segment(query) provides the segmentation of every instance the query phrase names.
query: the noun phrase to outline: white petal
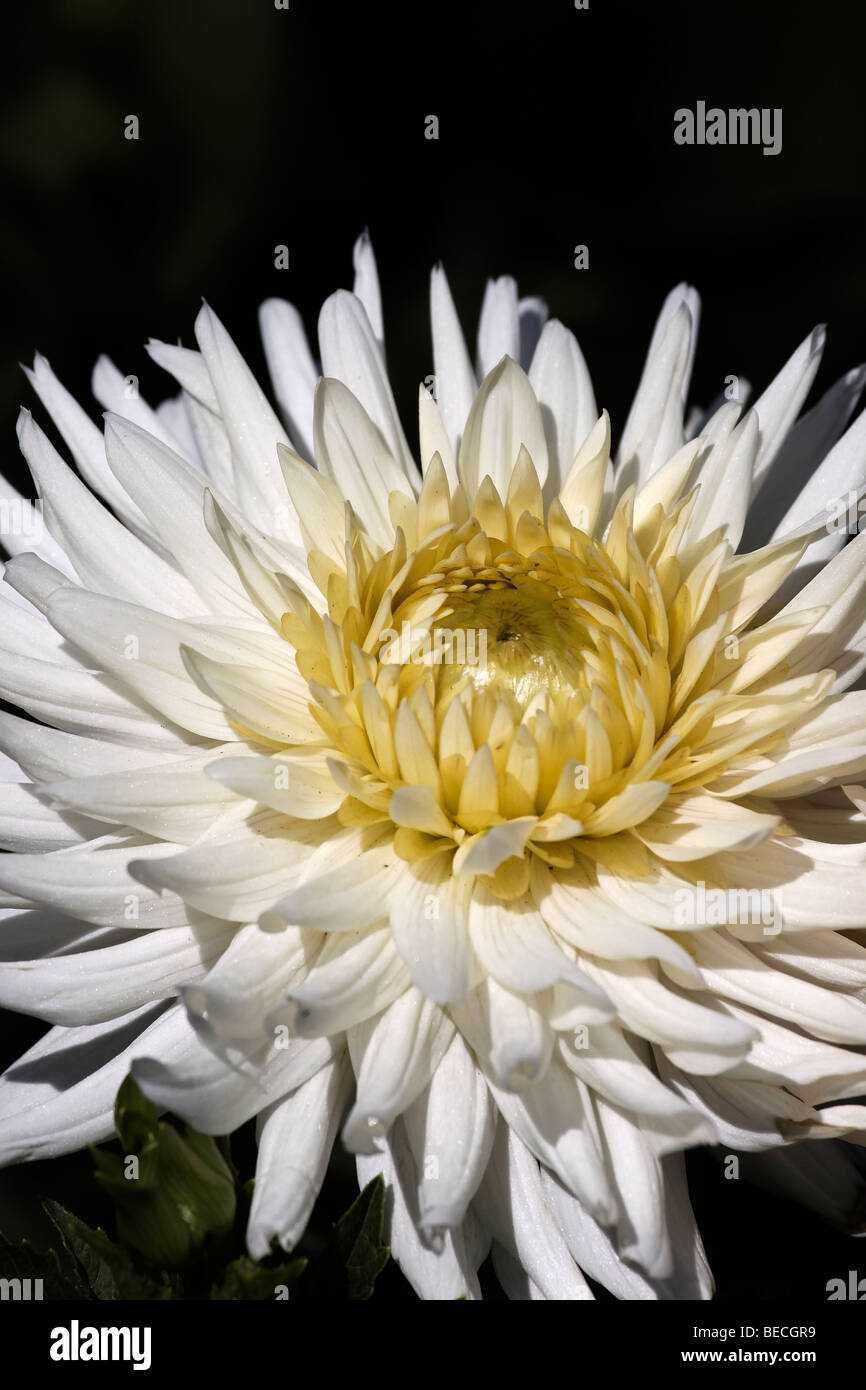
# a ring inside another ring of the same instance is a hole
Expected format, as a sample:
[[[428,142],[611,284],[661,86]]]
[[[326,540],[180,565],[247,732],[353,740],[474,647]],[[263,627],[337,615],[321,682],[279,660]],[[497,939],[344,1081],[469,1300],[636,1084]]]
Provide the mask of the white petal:
[[[183,395],[182,392],[175,397],[164,400],[157,405],[154,412],[161,426],[161,432],[169,442],[170,447],[194,464],[199,470],[209,475],[209,470],[201,454]]]
[[[428,997],[441,1004],[464,997],[478,981],[479,974],[469,941],[468,914],[472,891],[472,880],[453,877],[444,855],[432,857],[413,866],[391,904],[391,928],[397,948],[410,970],[414,981]]]
[[[255,610],[236,572],[207,531],[203,513],[203,503],[206,479],[177,454],[133,424],[116,416],[110,416],[106,423],[106,451],[112,470],[139,503],[165,547],[170,552],[198,595],[204,609],[225,618],[254,616]]]
[[[370,1152],[388,1132],[393,1122],[416,1098],[427,1085],[443,1057],[454,1035],[454,1025],[438,1005],[426,999],[419,989],[413,987],[404,991],[378,1018],[366,1020],[349,1030],[347,1040],[357,1080],[356,1098],[343,1130],[343,1144],[352,1152]]]
[[[578,1200],[551,1174],[542,1165],[541,1180],[545,1199],[575,1261],[590,1277],[607,1289],[618,1299],[630,1301],[652,1301],[659,1297],[657,1290],[645,1276],[624,1263],[620,1257],[616,1232],[610,1233],[596,1223]]]
[[[380,346],[384,343],[384,333],[381,295],[376,261],[369,234],[366,230],[357,239],[353,248],[353,266],[355,274],[353,292],[363,305],[374,334]]]
[[[514,857],[522,857],[527,842],[538,823],[537,817],[531,816],[503,822],[473,837],[467,837],[454,857],[453,872],[457,875],[493,875],[499,866]],[[492,758],[488,751],[488,745],[484,744],[478,751],[480,758],[492,765]]]
[[[698,1003],[660,981],[645,962],[587,962],[586,968],[601,984],[618,1008],[621,1022],[638,1035],[667,1047],[684,1046],[707,1050],[712,1056],[707,1060],[710,1066],[716,1058],[720,1069],[730,1066],[732,1061],[744,1055],[755,1030],[723,1013]]]
[[[0,747],[12,755],[28,775],[36,782],[51,781],[57,778],[77,776],[85,777],[104,772],[120,773],[154,763],[158,756],[153,750],[120,743],[114,743],[45,727],[0,711]],[[165,764],[175,755],[165,753],[159,760]]]
[[[811,1105],[833,1100],[853,1098],[863,1093],[863,1057],[860,1052],[817,1041],[799,1030],[774,1021],[730,1001],[727,1006],[731,1015],[749,1023],[758,1033],[751,1046],[747,1060],[732,1072],[733,1076],[772,1081],[786,1086],[801,1099]]]
[[[819,367],[826,337],[825,327],[821,325],[815,329],[796,351],[753,406],[759,420],[761,436],[761,443],[754,470],[754,494],[758,491],[768,470],[795,420],[806,397]]]
[[[695,979],[699,979],[688,954],[664,932],[644,924],[653,920],[646,912],[642,900],[612,903],[602,891],[582,884],[569,874],[552,875],[542,866],[533,865],[533,893],[543,918],[551,929],[579,950],[606,959],[660,959]],[[672,917],[671,903],[669,899],[658,911],[654,926],[669,930]],[[641,890],[632,883],[623,888],[637,894]]]
[[[272,645],[268,651],[260,642],[258,654],[249,649],[233,652],[224,646],[221,656],[229,658],[216,661],[199,650],[210,645],[200,632],[191,638],[195,649],[183,647],[184,665],[194,684],[204,696],[222,709],[230,726],[239,725],[261,741],[279,744],[303,744],[320,742],[321,731],[309,710],[308,689],[299,671],[281,663],[292,654],[287,644],[282,651]],[[275,668],[273,664],[275,657],[281,664]]]
[[[178,986],[200,977],[226,946],[232,929],[222,922],[136,934],[132,940],[100,949],[0,965],[0,1005],[66,1026],[95,1023],[125,1015],[140,1007],[176,994]]]
[[[426,1091],[417,1098],[404,1114],[404,1120],[419,1174],[419,1217],[421,1226],[429,1232],[460,1225],[486,1168],[494,1137],[496,1113],[488,1087],[461,1035],[457,1032],[435,1070]]]
[[[294,306],[286,301],[274,298],[264,302],[259,309],[259,324],[273,388],[291,436],[305,459],[312,461],[314,457],[313,428],[313,402],[316,383],[320,374],[312,357],[300,313]]]
[[[381,1173],[387,1186],[386,1233],[393,1257],[420,1297],[427,1301],[451,1301],[463,1298],[474,1301],[481,1297],[475,1270],[486,1252],[462,1229],[447,1232],[441,1245],[434,1249],[423,1241],[419,1233],[415,1166],[402,1123],[398,1121],[384,1150],[372,1156],[359,1155],[356,1160],[359,1181],[363,1187]],[[472,1225],[467,1218],[466,1229]]]
[[[519,299],[518,304],[520,347],[519,361],[524,370],[528,371],[541,334],[549,316],[548,306],[544,300],[537,296],[529,296]]]
[[[593,1296],[580,1270],[573,1261],[545,1198],[537,1161],[507,1125],[500,1123],[486,1175],[476,1200],[479,1212],[493,1235],[518,1261],[546,1298],[559,1301],[591,1301]]]
[[[121,778],[115,772],[43,784],[45,794],[61,806],[82,811],[101,820],[128,826],[175,843],[192,844],[229,805],[236,804],[238,799],[222,790],[205,774],[204,765],[212,754],[204,751],[193,758],[129,771]],[[252,812],[256,805],[250,800],[248,810]]]
[[[298,544],[301,538],[297,517],[285,491],[277,457],[277,444],[291,444],[261,389],[217,316],[206,304],[196,318],[196,337],[208,368],[231,445],[238,502],[256,524],[292,543]]]
[[[122,521],[138,535],[153,539],[153,532],[144,515],[114,476],[107,462],[104,442],[101,432],[57,379],[46,360],[37,354],[32,372],[26,371],[28,379],[49,412],[72,455],[78,469],[87,484],[112,507]]]
[[[825,534],[812,544],[795,569],[774,597],[774,606],[778,606],[798,591],[832,559],[849,539],[849,511],[859,521],[857,507],[866,487],[866,417],[861,415],[828,454],[809,479],[774,531],[772,540],[778,539],[820,515],[826,518]]]
[[[199,465],[196,471],[220,490],[220,494],[229,497],[236,497],[236,489],[233,471],[231,444],[221,417],[210,410],[192,395],[185,391],[182,394],[182,405],[192,434]]]
[[[623,1216],[619,1224],[620,1248],[624,1258],[636,1263],[650,1278],[667,1279],[673,1272],[673,1256],[666,1219],[664,1182],[661,1162],[655,1155],[632,1117],[613,1104],[596,1097],[596,1110],[616,1183],[621,1197]]]
[[[520,335],[517,288],[516,282],[512,277],[504,276],[496,280],[488,280],[482,305],[478,334],[478,376],[482,380],[495,368],[504,356],[509,356],[516,362],[520,362]]]
[[[93,394],[105,410],[132,421],[170,447],[176,447],[176,442],[165,428],[158,414],[142,398],[138,389],[137,378],[124,376],[107,356],[101,355],[94,366],[91,381]]]
[[[73,1028],[54,1027],[5,1072],[0,1081],[0,1116],[3,1120],[0,1161],[5,1166],[16,1162],[52,1158],[109,1139],[114,1132],[114,1106],[118,1088],[129,1072],[131,1059],[144,1047],[169,1056],[186,1029],[182,1009],[176,1004],[155,1018],[152,1004],[109,1023]]]
[[[326,377],[317,386],[314,413],[314,427],[316,459],[323,473],[351,503],[372,540],[387,549],[393,545],[394,530],[388,511],[388,495],[393,490],[412,497],[411,487],[381,434],[359,401],[341,381]]]
[[[593,1109],[591,1091],[569,1071],[555,1055],[542,1080],[518,1095],[503,1091],[491,1083],[494,1099],[505,1121],[540,1162],[556,1174],[602,1224],[609,1225],[619,1218],[619,1203]]]
[[[19,439],[43,500],[44,514],[49,529],[68,556],[81,580],[98,591],[135,602],[144,602],[169,614],[187,614],[197,611],[199,604],[192,586],[109,513],[67,467],[28,413],[23,411],[19,421]]]
[[[450,489],[453,491],[458,482],[454,450],[446,432],[440,408],[428,389],[423,384],[419,386],[419,435],[422,472],[426,472],[435,455],[438,454],[444,468]]]
[[[866,618],[864,614],[864,596],[866,592],[866,531],[855,537],[808,583],[788,602],[779,615],[784,617],[817,607],[826,607],[826,611],[805,637],[789,661],[789,675],[794,677],[830,667],[837,671],[836,691],[853,685],[866,669]]]
[[[817,861],[784,842],[768,841],[747,853],[723,854],[719,859],[719,867],[731,885],[762,890],[772,895],[774,928],[783,927],[785,931],[813,930],[820,927],[851,928],[862,925],[862,872],[861,868]],[[768,935],[763,926],[750,930],[744,925],[738,925],[733,931],[744,939],[752,934],[759,940],[766,940]]]
[[[183,988],[182,995],[187,1012],[202,1037],[218,1052],[221,1044],[259,1044],[265,1036],[283,1046],[287,1031],[269,1023],[269,1016],[285,992],[304,979],[319,955],[318,946],[296,928],[288,928],[280,932],[264,932],[254,923],[234,928],[230,941],[205,978]]]
[[[457,456],[458,448],[477,390],[477,384],[466,345],[445,273],[440,265],[431,272],[430,305],[436,384],[436,396],[453,455]]]
[[[327,755],[319,750],[286,749],[278,757],[224,757],[207,765],[204,770],[214,781],[238,794],[294,817],[305,819],[320,819],[334,814],[346,795],[335,783],[327,765]]]
[[[68,578],[75,579],[75,571],[65,552],[45,527],[44,508],[41,502],[25,498],[7,479],[0,477],[0,542],[11,557],[32,551],[52,565]]]
[[[544,1074],[552,1056],[554,1037],[545,1015],[532,1000],[502,987],[489,976],[466,1000],[451,1002],[452,1015],[481,1062],[500,1086],[507,1090],[524,1090]]]
[[[618,1025],[589,1025],[578,1035],[575,1046],[566,1048],[563,1041],[561,1053],[569,1069],[582,1079],[598,1095],[639,1115],[653,1115],[672,1118],[697,1120],[680,1099],[657,1079],[649,1056],[639,1056]],[[698,1125],[694,1122],[690,1127],[697,1131]]]
[[[363,305],[356,296],[345,291],[337,291],[323,305],[318,325],[323,377],[337,379],[354,396],[383,438],[387,448],[405,478],[420,486],[420,475],[404,435],[385,368],[381,350]]]
[[[247,1246],[253,1259],[262,1260],[269,1254],[271,1241],[276,1237],[283,1249],[290,1252],[301,1238],[325,1176],[333,1144],[350,1093],[352,1074],[345,1052],[322,1067],[294,1092],[266,1108],[260,1116],[254,1192],[247,1229]]]
[[[63,813],[39,800],[36,795],[37,788],[23,781],[12,782],[2,781],[0,785],[0,849],[37,854],[66,848],[103,833],[105,827],[96,821]]]
[[[354,837],[346,837],[333,847],[339,859],[326,848],[324,855],[308,864],[304,881],[274,904],[261,924],[267,928],[282,922],[290,922],[313,930],[343,932],[358,931],[371,925],[386,915],[392,893],[400,891],[399,884],[408,878],[408,867],[395,853],[391,836],[387,832],[377,844],[360,853],[352,854],[352,848],[357,842]]]
[[[704,459],[697,477],[701,490],[686,531],[688,543],[704,538],[720,527],[724,537],[735,550],[740,541],[748,512],[754,468],[760,441],[758,415],[751,409],[726,439],[714,445]]]
[[[579,450],[591,431],[598,416],[592,384],[583,355],[573,334],[558,321],[554,320],[546,324],[542,332],[529,369],[529,380],[541,408],[548,448],[549,466],[548,488],[554,493],[563,485]]]
[[[547,477],[548,465],[547,447],[540,408],[527,378],[515,361],[506,357],[486,378],[472,407],[460,446],[458,468],[460,477],[470,496],[474,495],[486,475],[490,477],[501,498],[506,497],[512,474],[522,447],[526,447],[542,485]]]
[[[211,835],[192,848],[170,856],[155,857],[143,864],[134,856],[131,866],[136,878],[157,888],[174,892],[199,909],[230,920],[247,922],[272,905],[288,883],[298,878],[310,858],[311,847],[316,848],[336,828],[332,822],[289,822],[279,813],[269,811],[251,818],[246,826],[240,822],[221,834],[218,825]]]
[[[844,375],[824,394],[815,407],[800,418],[790,431],[766,474],[760,490],[750,507],[742,549],[750,551],[766,544],[789,496],[797,496],[808,483],[815,470],[816,461],[824,458],[842,434],[859,401],[866,379],[866,367],[860,367]]]
[[[97,734],[109,741],[169,752],[184,751],[184,744],[180,733],[145,708],[119,692],[114,683],[71,664],[62,664],[7,653],[0,668],[0,698],[25,709],[36,718],[73,733]]]
[[[635,833],[653,852],[666,861],[684,862],[731,850],[748,850],[757,846],[771,834],[778,824],[778,818],[752,811],[745,807],[718,800],[704,793],[670,796],[662,807],[636,827]]]
[[[78,644],[137,697],[183,728],[204,737],[226,742],[237,736],[219,703],[201,691],[188,675],[181,656],[181,644],[195,635],[192,627],[135,605],[87,591],[70,588],[56,591],[49,603],[49,616],[54,626],[72,641]]]
[[[382,1011],[412,985],[408,970],[397,952],[389,928],[368,931],[360,940],[349,934],[337,933],[327,941],[314,967],[303,984],[292,991],[285,1004],[271,1015],[273,1024],[283,1021],[293,1031],[307,1038],[343,1031]]]
[[[470,905],[469,920],[472,943],[483,966],[506,988],[528,993],[546,989],[560,980],[567,981],[595,1011],[599,1022],[613,1016],[613,1009],[603,993],[557,945],[528,896],[505,905],[484,890],[476,890]]]
[[[97,925],[140,928],[181,926],[190,920],[184,904],[174,895],[160,896],[155,890],[144,888],[129,873],[131,855],[147,858],[155,853],[165,853],[166,844],[137,845],[133,851],[124,844],[91,842],[49,854],[0,855],[0,890],[20,900],[58,909]]]
[[[219,415],[219,402],[204,358],[201,353],[189,349],[155,340],[149,340],[145,348],[153,361],[171,375],[185,392],[215,415]]]
[[[695,291],[681,284],[667,297],[656,325],[639,386],[624,429],[618,453],[618,490],[620,494],[631,481],[641,485],[684,444],[683,411],[699,317],[699,301]]]
[[[313,1040],[290,1039],[284,1048],[267,1041],[233,1061],[216,1056],[201,1040],[184,1013],[182,1030],[169,1057],[160,1049],[149,1050],[144,1039],[137,1049],[131,1072],[145,1094],[158,1108],[178,1115],[200,1133],[223,1135],[231,1132],[271,1102],[304,1083],[333,1057],[336,1048],[326,1037]]]
[[[826,930],[811,933],[787,934],[751,945],[751,950],[771,966],[803,976],[817,984],[833,986],[854,994],[866,990],[866,947],[837,932]]]
[[[782,972],[755,956],[746,945],[733,940],[721,930],[698,934],[695,938],[696,957],[709,988],[724,997],[728,997],[794,1024],[819,1038],[835,1043],[866,1044],[866,1003]]]

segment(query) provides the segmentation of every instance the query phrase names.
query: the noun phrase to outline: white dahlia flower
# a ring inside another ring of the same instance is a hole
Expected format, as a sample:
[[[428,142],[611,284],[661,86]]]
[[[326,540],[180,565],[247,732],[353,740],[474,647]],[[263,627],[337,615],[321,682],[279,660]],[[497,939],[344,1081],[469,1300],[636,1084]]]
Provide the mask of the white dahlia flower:
[[[417,462],[398,417],[385,368],[380,293],[367,237],[355,246],[355,288],[326,300],[318,325],[321,374],[294,307],[277,299],[263,304],[260,323],[282,424],[210,308],[196,320],[197,351],[154,341],[148,353],[177,380],[181,394],[153,411],[107,359],[96,364],[93,392],[108,412],[104,436],[39,357],[29,377],[77,466],[72,470],[25,411],[19,437],[41,502],[10,501],[2,617],[0,695],[30,717],[0,714],[2,951],[0,1003],[55,1025],[0,1082],[3,1161],[46,1158],[111,1135],[114,1094],[129,1069],[154,1103],[217,1135],[258,1116],[260,1148],[247,1244],[255,1257],[300,1239],[337,1140],[355,1154],[361,1182],[385,1174],[393,1255],[424,1298],[479,1297],[477,1270],[489,1252],[511,1298],[591,1299],[587,1275],[623,1299],[709,1297],[713,1287],[686,1192],[683,1149],[704,1142],[752,1152],[824,1137],[866,1142],[866,1062],[866,815],[866,537],[846,541],[866,479],[866,416],[843,433],[865,379],[851,372],[795,425],[819,364],[824,331],[813,332],[748,411],[734,398],[683,424],[698,315],[697,293],[681,285],[665,301],[613,468],[608,427],[574,336],[505,277],[486,287],[474,370],[442,269],[432,275],[434,392],[420,389]]]

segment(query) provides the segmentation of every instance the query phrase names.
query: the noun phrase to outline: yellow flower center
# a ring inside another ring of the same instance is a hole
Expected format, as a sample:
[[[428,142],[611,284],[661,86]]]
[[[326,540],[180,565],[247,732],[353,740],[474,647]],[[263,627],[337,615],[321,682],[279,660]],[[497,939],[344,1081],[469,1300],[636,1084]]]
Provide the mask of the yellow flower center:
[[[525,450],[504,503],[487,477],[470,500],[461,485],[449,486],[440,462],[430,464],[419,499],[394,491],[389,499],[396,540],[384,553],[346,512],[344,560],[310,547],[309,568],[329,607],[321,616],[298,594],[282,625],[312,694],[311,709],[333,754],[332,772],[347,794],[338,814],[345,825],[394,825],[396,853],[413,862],[450,849],[456,872],[474,872],[501,897],[525,892],[532,855],[558,867],[571,867],[577,854],[597,859],[626,853],[635,868],[643,850],[630,831],[657,812],[670,793],[688,794],[716,782],[746,749],[751,758],[777,743],[780,727],[824,697],[833,679],[829,672],[785,685],[779,662],[798,638],[790,623],[747,632],[750,619],[799,557],[800,541],[737,558],[718,530],[685,544],[694,495],[636,513],[634,487],[624,492],[601,541],[571,522],[565,492],[547,508]],[[765,670],[781,682],[775,703],[748,691]]]
[[[434,651],[438,634],[450,634],[449,642],[438,641],[444,655],[467,658],[462,666],[450,660],[443,663],[438,686],[467,683],[477,690],[490,690],[521,713],[538,692],[564,693],[579,688],[583,671],[579,651],[586,636],[570,603],[535,572],[489,581],[476,592],[472,586],[463,594],[450,596],[451,615],[433,628]]]

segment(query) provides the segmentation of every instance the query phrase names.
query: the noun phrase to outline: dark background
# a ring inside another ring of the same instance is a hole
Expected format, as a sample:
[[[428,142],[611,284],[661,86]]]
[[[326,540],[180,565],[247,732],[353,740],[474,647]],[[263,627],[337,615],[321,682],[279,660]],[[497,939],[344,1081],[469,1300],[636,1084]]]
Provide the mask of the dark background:
[[[577,334],[590,366],[598,399],[621,429],[662,297],[681,278],[698,286],[705,305],[692,397],[707,404],[735,372],[762,388],[816,322],[829,322],[829,342],[817,390],[866,358],[866,268],[863,263],[866,9],[853,3],[625,3],[591,0],[588,12],[565,0],[530,3],[386,5],[299,0],[278,11],[271,0],[49,0],[4,10],[5,85],[0,101],[0,258],[3,312],[0,316],[0,465],[21,477],[13,427],[19,404],[34,404],[17,364],[42,350],[64,382],[86,402],[94,359],[104,351],[156,401],[171,388],[141,349],[148,335],[193,345],[192,322],[203,294],[218,312],[265,382],[255,309],[270,294],[292,299],[312,332],[324,296],[352,282],[351,243],[365,225],[373,237],[383,288],[390,366],[411,441],[418,381],[433,369],[427,315],[428,268],[442,259],[471,342],[486,276],[513,273],[523,293],[538,293]],[[691,1158],[696,1206],[723,1296],[823,1299],[826,1280],[856,1266],[856,1243],[828,1232],[804,1212],[741,1183],[722,1182],[709,1155]],[[709,105],[783,108],[783,150],[773,158],[754,148],[681,148],[673,142],[673,112],[703,99]],[[86,1205],[87,1156],[4,1177],[0,1216],[37,1191]],[[7,1061],[41,1029],[8,1014],[0,1042]],[[574,245],[589,246],[589,271],[573,269]],[[274,247],[289,245],[290,270],[274,269]],[[139,116],[140,140],[124,139],[124,117]],[[439,116],[440,140],[424,139],[424,120]]]

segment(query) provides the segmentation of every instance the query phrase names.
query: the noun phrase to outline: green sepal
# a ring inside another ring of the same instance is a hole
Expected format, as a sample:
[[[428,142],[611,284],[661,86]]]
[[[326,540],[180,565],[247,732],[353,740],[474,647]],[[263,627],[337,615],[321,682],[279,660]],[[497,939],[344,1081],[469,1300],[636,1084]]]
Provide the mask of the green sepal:
[[[200,1253],[205,1245],[219,1242],[231,1232],[237,1211],[234,1173],[215,1138],[198,1133],[182,1122],[160,1120],[154,1107],[130,1076],[120,1086],[114,1114],[123,1155],[91,1148],[97,1166],[95,1176],[116,1207],[118,1237],[159,1268],[180,1268]]]

